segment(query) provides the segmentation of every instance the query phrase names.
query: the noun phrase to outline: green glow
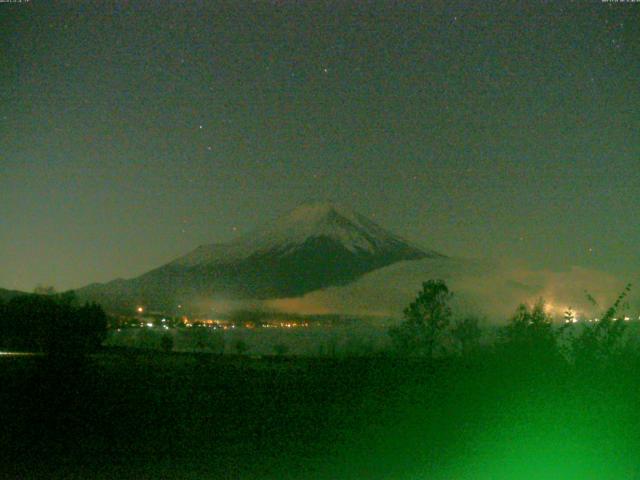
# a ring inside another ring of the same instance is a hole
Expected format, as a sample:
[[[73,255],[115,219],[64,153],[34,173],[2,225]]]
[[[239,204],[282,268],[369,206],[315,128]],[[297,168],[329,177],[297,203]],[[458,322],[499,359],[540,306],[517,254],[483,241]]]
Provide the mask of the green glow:
[[[507,393],[485,411],[474,432],[463,440],[448,467],[443,470],[436,470],[438,474],[420,478],[485,480],[584,479],[635,479],[637,464],[631,444],[624,441],[638,431],[636,426],[629,422],[629,396],[621,395],[610,389],[592,393],[587,389],[549,387],[542,381],[515,395]]]

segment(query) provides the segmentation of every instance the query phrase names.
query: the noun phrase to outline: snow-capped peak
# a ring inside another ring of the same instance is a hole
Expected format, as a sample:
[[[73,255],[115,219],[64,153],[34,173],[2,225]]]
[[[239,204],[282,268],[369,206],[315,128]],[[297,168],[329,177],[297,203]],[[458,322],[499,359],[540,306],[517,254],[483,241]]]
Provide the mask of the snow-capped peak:
[[[362,252],[374,253],[401,248],[409,248],[421,251],[400,238],[388,232],[367,218],[344,207],[329,203],[311,203],[301,205],[278,218],[227,244],[222,245],[218,244],[203,246],[176,261],[182,265],[193,265],[223,261],[231,261],[249,257],[253,254],[272,251],[282,252],[294,249],[310,239],[325,238],[338,243],[353,253]]]
[[[252,246],[254,250],[268,250],[276,248],[280,249],[301,244],[311,238],[323,237],[336,241],[352,252],[363,251],[373,253],[386,245],[404,243],[401,239],[389,233],[365,217],[354,212],[344,207],[329,203],[311,203],[302,205],[240,239],[244,244]]]

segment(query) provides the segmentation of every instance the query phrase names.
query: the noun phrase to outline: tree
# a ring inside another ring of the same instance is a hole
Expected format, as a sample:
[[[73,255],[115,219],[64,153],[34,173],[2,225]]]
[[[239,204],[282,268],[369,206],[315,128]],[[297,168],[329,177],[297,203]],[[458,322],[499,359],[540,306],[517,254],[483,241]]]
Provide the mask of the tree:
[[[238,355],[243,355],[248,349],[248,345],[241,339],[239,339],[234,342],[234,347]]]
[[[82,348],[86,351],[96,351],[106,339],[108,320],[107,316],[101,306],[95,303],[85,303],[83,306],[75,308],[75,321],[76,335],[82,338]]]
[[[598,321],[583,324],[579,334],[571,339],[571,347],[574,359],[577,363],[588,364],[595,366],[607,363],[613,354],[617,353],[621,346],[622,340],[627,326],[623,320],[617,317],[626,306],[624,302],[631,289],[631,284],[627,284],[615,301]],[[589,295],[593,305],[598,306],[594,299]]]
[[[48,286],[40,284],[38,284],[34,289],[33,293],[40,295],[54,295],[57,293],[55,288],[52,286]]]
[[[105,339],[107,326],[107,316],[99,305],[93,304],[78,305],[73,291],[60,294],[48,295],[29,294],[13,297],[5,307],[0,326],[4,343],[10,342],[13,347],[20,349],[46,352],[52,355],[81,355],[96,350]]]
[[[531,355],[551,357],[558,353],[556,336],[553,329],[552,319],[545,311],[545,301],[541,299],[531,308],[522,303],[508,322],[507,326],[501,330],[500,335],[504,345],[512,348],[519,355]]]
[[[6,312],[6,305],[2,298],[0,298],[0,347],[5,346],[7,342],[7,338]]]
[[[285,344],[281,343],[277,343],[279,344],[274,345],[273,349],[275,354],[278,356],[283,356],[287,354],[289,350],[289,347]]]
[[[190,329],[189,330],[189,336],[197,351],[203,352],[208,351],[219,355],[224,352],[225,344],[224,334],[221,331],[205,327],[195,327]]]
[[[165,333],[162,337],[160,343],[161,348],[164,352],[168,353],[172,351],[174,346],[174,342],[173,338],[170,333]]]
[[[440,280],[430,280],[423,283],[422,288],[415,300],[404,311],[404,320],[400,325],[389,330],[392,341],[398,352],[405,354],[423,355],[429,358],[433,357],[443,334],[450,322],[451,310],[449,303],[453,295],[449,290],[444,281]]]
[[[482,331],[479,326],[479,319],[474,316],[468,316],[461,319],[458,319],[451,331],[451,335],[458,348],[459,352],[464,355],[471,352],[478,346]]]

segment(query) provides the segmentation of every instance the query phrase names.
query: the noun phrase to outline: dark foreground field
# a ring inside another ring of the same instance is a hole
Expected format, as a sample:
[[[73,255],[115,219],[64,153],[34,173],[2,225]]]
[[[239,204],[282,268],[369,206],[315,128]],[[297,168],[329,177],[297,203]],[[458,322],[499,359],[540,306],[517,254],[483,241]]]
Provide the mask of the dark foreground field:
[[[0,478],[131,479],[498,479],[640,479],[640,370],[635,359],[607,369],[575,369],[560,362],[522,361],[487,353],[466,359],[431,362],[377,358],[325,359],[259,359],[118,351],[96,355],[83,362],[52,361],[42,357],[0,357]]]

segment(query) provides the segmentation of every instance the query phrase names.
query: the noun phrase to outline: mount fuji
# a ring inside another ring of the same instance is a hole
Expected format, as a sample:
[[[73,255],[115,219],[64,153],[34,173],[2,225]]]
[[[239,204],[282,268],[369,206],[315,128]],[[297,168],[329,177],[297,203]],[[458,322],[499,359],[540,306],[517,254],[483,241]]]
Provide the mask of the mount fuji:
[[[362,215],[330,203],[314,203],[303,205],[239,238],[228,243],[203,245],[185,255],[135,278],[115,280],[104,284],[93,284],[76,291],[81,298],[97,301],[110,308],[131,308],[137,304],[163,308],[200,299],[218,297],[241,299],[270,299],[298,297],[317,290],[350,284],[369,272],[403,261],[411,260],[446,259],[444,255],[417,246],[387,231]]]

